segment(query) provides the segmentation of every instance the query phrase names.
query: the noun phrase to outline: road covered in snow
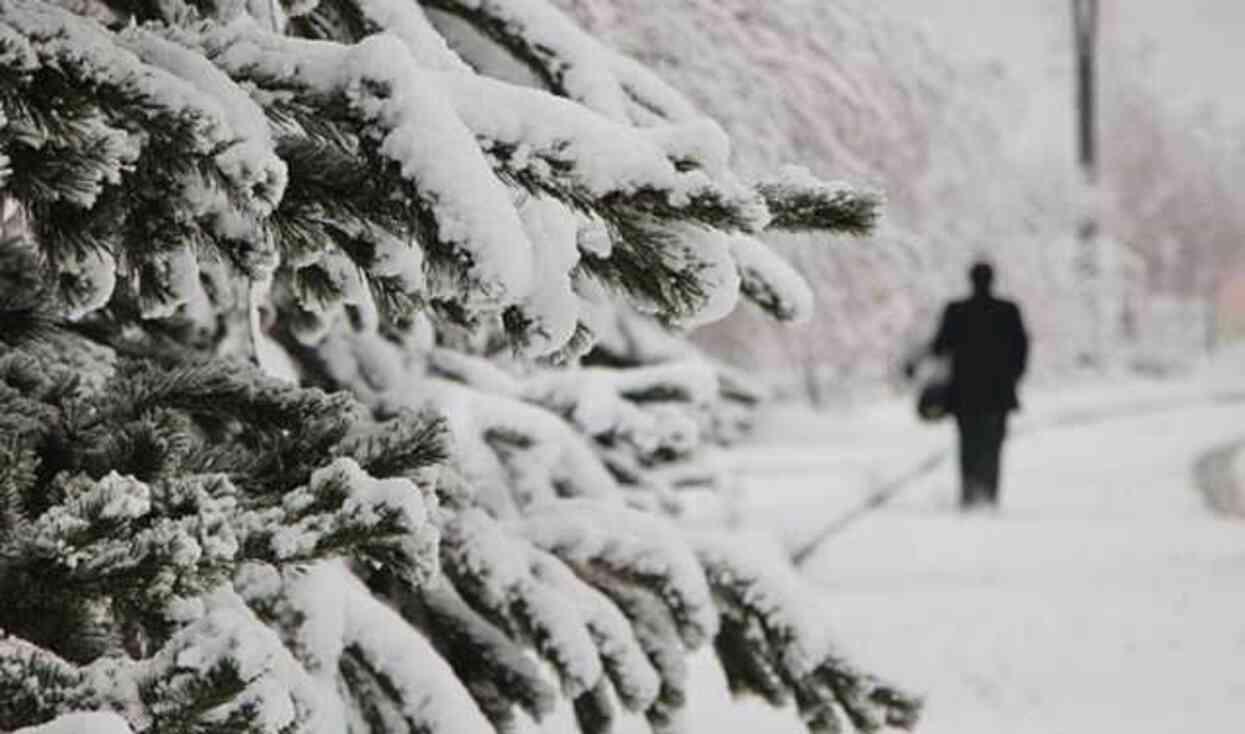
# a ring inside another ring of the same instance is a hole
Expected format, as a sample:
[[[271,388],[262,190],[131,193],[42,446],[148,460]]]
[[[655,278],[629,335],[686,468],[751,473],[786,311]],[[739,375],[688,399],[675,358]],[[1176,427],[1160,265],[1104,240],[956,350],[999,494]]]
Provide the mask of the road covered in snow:
[[[1235,732],[1245,720],[1245,522],[1214,514],[1195,483],[1194,466],[1205,451],[1245,437],[1245,409],[1237,370],[1220,368],[1177,383],[1120,380],[1059,391],[1033,390],[1014,439],[1007,446],[1001,511],[963,515],[954,510],[958,480],[951,460],[911,480],[886,504],[861,514],[821,543],[803,566],[807,577],[825,588],[835,616],[829,621],[858,662],[927,695],[927,712],[919,732],[1061,734]],[[766,426],[758,444],[739,457],[747,479],[739,518],[772,531],[792,550],[804,544],[835,518],[853,513],[880,485],[954,444],[950,426],[917,427],[906,404],[881,404],[843,418],[787,411]],[[793,722],[746,705],[706,716],[730,731],[798,731]]]

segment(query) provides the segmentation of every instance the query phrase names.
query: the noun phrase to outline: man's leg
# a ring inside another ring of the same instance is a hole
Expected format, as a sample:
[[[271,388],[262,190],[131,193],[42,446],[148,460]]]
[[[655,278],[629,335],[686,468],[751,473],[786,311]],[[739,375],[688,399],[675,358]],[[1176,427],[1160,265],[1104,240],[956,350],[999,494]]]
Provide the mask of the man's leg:
[[[1001,449],[1006,436],[1007,412],[997,412],[986,416],[983,421],[983,469],[982,473],[986,492],[986,499],[992,504],[997,505],[999,500],[999,493],[1001,462]]]
[[[957,426],[959,430],[959,452],[961,479],[961,489],[960,504],[963,509],[971,508],[986,499],[982,468],[983,448],[983,435],[981,415],[971,414],[956,414]]]
[[[969,506],[972,494],[970,485],[971,461],[970,443],[968,422],[963,414],[956,413],[955,417],[957,428],[959,469],[961,482],[960,491],[960,503],[961,509]]]

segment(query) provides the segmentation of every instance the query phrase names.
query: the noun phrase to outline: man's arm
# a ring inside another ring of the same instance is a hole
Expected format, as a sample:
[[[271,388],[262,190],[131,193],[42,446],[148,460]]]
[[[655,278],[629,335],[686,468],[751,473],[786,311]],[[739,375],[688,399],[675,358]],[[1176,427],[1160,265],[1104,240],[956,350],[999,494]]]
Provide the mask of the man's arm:
[[[936,334],[932,342],[925,346],[917,353],[904,363],[903,372],[908,379],[912,379],[916,373],[918,365],[928,355],[941,356],[949,352],[952,346],[952,306],[949,304],[944,311]]]
[[[935,337],[928,351],[935,356],[942,356],[947,354],[954,348],[956,337],[955,335],[957,320],[954,304],[948,304],[943,313],[939,327]]]
[[[1012,303],[1014,342],[1014,352],[1013,357],[1014,373],[1017,380],[1026,372],[1029,349],[1029,339],[1019,307]]]

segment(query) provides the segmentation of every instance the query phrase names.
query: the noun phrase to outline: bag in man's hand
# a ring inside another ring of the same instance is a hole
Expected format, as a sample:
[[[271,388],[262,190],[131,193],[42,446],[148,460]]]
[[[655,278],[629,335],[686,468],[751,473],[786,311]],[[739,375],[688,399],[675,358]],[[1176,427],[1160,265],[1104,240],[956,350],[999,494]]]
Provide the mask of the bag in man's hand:
[[[922,421],[933,422],[946,417],[949,413],[950,381],[942,376],[928,380],[919,392],[917,403],[917,414]]]
[[[920,371],[914,370],[914,376],[920,380],[921,387],[917,396],[916,412],[920,419],[927,422],[934,422],[945,418],[951,411],[950,401],[951,395],[951,368],[950,361],[944,357],[932,357],[919,362]]]

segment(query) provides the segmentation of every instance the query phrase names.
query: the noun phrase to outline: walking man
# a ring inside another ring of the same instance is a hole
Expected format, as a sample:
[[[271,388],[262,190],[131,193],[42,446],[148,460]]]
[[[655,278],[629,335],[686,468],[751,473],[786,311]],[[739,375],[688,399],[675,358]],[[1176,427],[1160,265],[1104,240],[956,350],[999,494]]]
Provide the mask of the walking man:
[[[1008,413],[1019,408],[1016,387],[1027,366],[1028,340],[1019,309],[1015,303],[995,297],[992,293],[994,273],[990,263],[982,261],[973,265],[969,272],[973,294],[967,299],[952,302],[947,306],[930,350],[933,354],[949,357],[951,370],[947,409],[955,416],[959,433],[959,455],[961,475],[961,508],[968,509],[984,504],[998,505],[1001,448],[1005,437]]]

